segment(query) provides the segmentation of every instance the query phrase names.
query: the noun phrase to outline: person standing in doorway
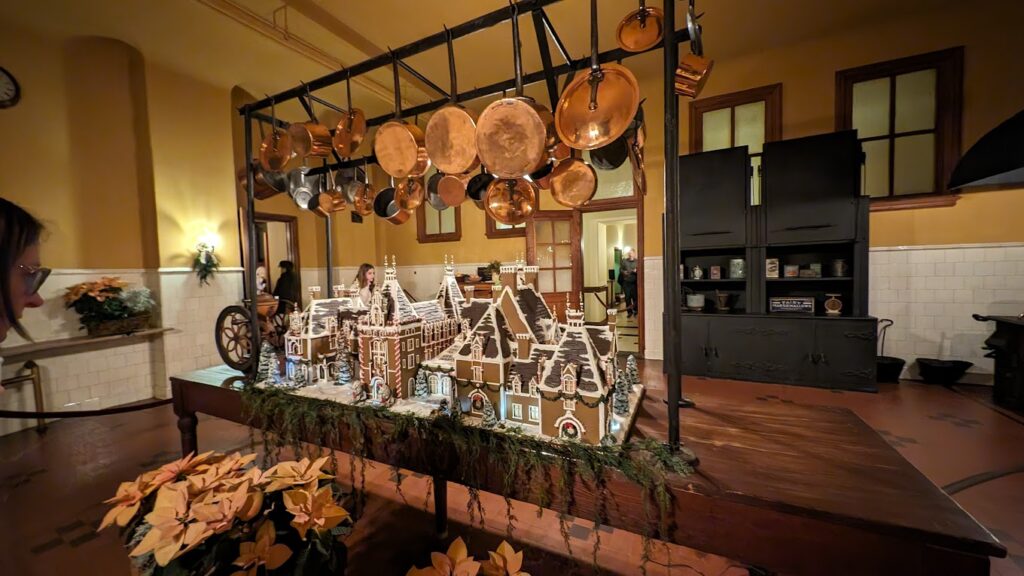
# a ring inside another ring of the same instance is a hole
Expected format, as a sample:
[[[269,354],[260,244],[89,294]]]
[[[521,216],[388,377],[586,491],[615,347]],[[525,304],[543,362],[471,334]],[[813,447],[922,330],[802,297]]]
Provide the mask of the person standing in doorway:
[[[627,317],[633,317],[638,314],[637,299],[637,268],[638,262],[636,258],[636,253],[634,249],[630,249],[627,254],[627,257],[620,262],[619,282],[623,289],[626,303]]]
[[[375,287],[375,267],[368,263],[363,263],[358,270],[355,280],[358,286],[358,291],[361,302],[365,306],[369,306],[371,300],[372,292]]]
[[[280,301],[285,302],[286,309],[289,313],[295,307],[301,307],[301,289],[298,275],[295,271],[293,262],[286,260],[279,261],[280,274],[274,289],[273,295],[279,298]]]

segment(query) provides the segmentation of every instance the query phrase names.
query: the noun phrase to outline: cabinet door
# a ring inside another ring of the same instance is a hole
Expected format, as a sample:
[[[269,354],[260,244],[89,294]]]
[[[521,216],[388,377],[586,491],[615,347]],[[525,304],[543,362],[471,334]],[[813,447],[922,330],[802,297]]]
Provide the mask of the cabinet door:
[[[860,146],[854,130],[765,144],[763,163],[763,202],[765,206],[767,240],[768,244],[839,241],[853,239],[856,231],[856,201],[860,191]]]
[[[681,156],[679,160],[679,187],[680,201],[679,214],[668,216],[670,220],[674,217],[679,219],[680,248],[722,247],[743,246],[746,241],[746,215],[748,203],[749,171],[750,165],[746,146]]]
[[[818,378],[822,385],[832,388],[876,390],[876,320],[872,318],[860,320],[840,320],[823,318],[815,321],[817,325],[816,329]]]
[[[696,376],[707,376],[708,362],[707,350],[708,346],[708,323],[707,318],[699,314],[684,314],[682,318],[682,330],[679,344],[682,350],[682,374]]]
[[[814,321],[810,319],[792,319],[763,317],[723,316],[710,318],[710,337],[711,345],[710,374],[716,376],[748,380],[790,383],[801,383],[813,378],[815,369],[810,356],[814,348]]]

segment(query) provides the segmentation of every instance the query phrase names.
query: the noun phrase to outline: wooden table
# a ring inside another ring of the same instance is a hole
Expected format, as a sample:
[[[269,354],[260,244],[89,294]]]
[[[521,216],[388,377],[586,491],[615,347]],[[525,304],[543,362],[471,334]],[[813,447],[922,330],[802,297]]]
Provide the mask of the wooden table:
[[[990,533],[903,458],[851,411],[840,408],[761,403],[757,405],[737,404],[707,398],[683,419],[682,438],[701,460],[696,474],[671,482],[676,527],[666,540],[786,574],[955,574],[964,576],[989,575],[989,556],[1005,557],[1007,551]],[[184,453],[197,449],[197,412],[242,423],[241,376],[227,368],[213,368],[170,378]],[[610,476],[608,525],[637,533],[645,532],[640,488],[616,473]],[[643,435],[656,436],[664,432],[667,417],[660,401],[654,398],[642,409],[636,426]],[[596,501],[589,487],[577,480],[572,513],[583,518],[593,517]],[[503,471],[491,469],[484,474],[481,489],[501,494]],[[515,495],[516,499],[536,504],[540,495],[530,490]],[[447,510],[442,496],[435,509]],[[559,511],[561,504],[556,497],[551,507]],[[488,466],[488,458],[481,456],[481,466]],[[344,439],[338,449],[350,448]],[[435,494],[447,492],[435,487]]]

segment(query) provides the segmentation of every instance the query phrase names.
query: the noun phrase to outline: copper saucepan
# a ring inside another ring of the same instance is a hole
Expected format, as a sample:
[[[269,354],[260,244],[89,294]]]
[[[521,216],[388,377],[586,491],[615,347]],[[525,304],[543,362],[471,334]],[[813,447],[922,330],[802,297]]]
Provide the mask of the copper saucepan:
[[[449,207],[444,201],[440,195],[439,189],[439,185],[445,174],[438,171],[431,175],[427,182],[426,189],[426,202],[436,210],[443,211]]]
[[[281,171],[294,156],[291,139],[287,131],[278,130],[274,103],[271,99],[271,133],[263,138],[259,153],[260,164],[265,171]],[[262,134],[262,122],[259,128]]]
[[[367,131],[367,124],[365,114],[361,109],[353,108],[351,97],[350,72],[346,77],[347,111],[343,114],[336,127],[332,142],[335,150],[341,158],[350,158],[359,147]]]
[[[395,187],[394,202],[401,210],[408,211],[412,211],[416,209],[424,202],[426,195],[422,179],[418,178],[406,178]]]
[[[327,213],[333,213],[345,210],[347,206],[343,185],[337,182],[336,178],[334,173],[328,172],[326,182],[326,186],[321,192],[318,200],[320,208]]]
[[[249,163],[253,172],[254,192],[254,198],[264,200],[284,192],[288,191],[288,179],[286,175],[280,172],[265,171],[258,160],[254,159]],[[246,191],[248,183],[248,175],[244,166],[239,168],[236,174],[238,185],[241,191]]]
[[[495,176],[489,173],[481,165],[480,173],[472,177],[468,182],[466,186],[466,196],[475,202],[478,207],[482,209],[485,207],[483,203],[487,192],[488,186],[495,180]]]
[[[325,158],[330,156],[332,148],[331,134],[327,127],[316,122],[293,123],[289,127],[288,133],[291,139],[293,151],[298,158]]]
[[[548,159],[547,150],[557,143],[557,135],[554,130],[554,119],[550,112],[532,99],[523,95],[522,64],[519,42],[518,11],[517,5],[512,4],[513,49],[516,83],[515,97],[501,99],[490,104],[481,114],[477,123],[476,144],[480,159],[490,172],[501,178],[512,179],[525,176],[539,169]]]
[[[595,170],[578,157],[578,153],[571,158],[561,162],[556,167],[551,177],[550,188],[553,199],[561,205],[571,208],[577,208],[586,204],[593,198],[597,189],[597,176]]]
[[[375,136],[374,149],[378,162],[385,172],[395,178],[414,178],[422,176],[429,168],[431,163],[425,147],[425,134],[418,126],[401,120],[401,99],[397,59],[392,55],[392,62],[395,93],[395,118],[379,127]]]
[[[690,2],[687,14],[687,27],[690,38],[690,53],[683,56],[675,72],[674,87],[675,92],[679,95],[695,98],[701,92],[713,66],[713,60],[703,57],[702,30],[698,23],[694,10],[693,2]]]
[[[353,211],[362,216],[369,216],[374,213],[374,202],[375,196],[372,185],[369,179],[369,171],[367,162],[364,158],[363,173],[363,181],[353,189],[353,198],[352,203]]]
[[[485,210],[495,221],[508,225],[518,225],[526,221],[534,211],[537,195],[534,185],[524,178],[495,180],[488,186],[485,203]]]
[[[598,59],[597,40],[597,0],[591,0],[591,65],[589,74],[577,76],[564,90],[555,111],[555,124],[558,135],[569,147],[580,150],[588,150],[603,146],[622,135],[631,123],[639,105],[640,100],[638,83],[634,75],[626,68],[617,64],[600,64]]]
[[[400,209],[394,200],[396,190],[393,185],[381,190],[374,199],[373,204],[373,209],[375,214],[393,224],[399,225],[404,223],[409,217],[409,212]]]
[[[461,174],[475,169],[479,162],[476,140],[477,122],[478,118],[476,113],[458,104],[457,97],[458,93],[455,62],[451,32],[445,27],[450,74],[450,102],[432,115],[425,129],[425,144],[428,155],[435,166],[446,174]]]
[[[439,181],[437,187],[437,193],[441,200],[446,206],[451,207],[459,206],[467,199],[467,186],[471,176],[467,173],[465,174],[445,174]]]
[[[638,9],[627,15],[619,24],[616,31],[616,39],[619,46],[629,52],[642,52],[654,47],[661,41],[664,32],[663,21],[664,16],[662,10],[656,7],[647,7],[645,0],[640,0]]]

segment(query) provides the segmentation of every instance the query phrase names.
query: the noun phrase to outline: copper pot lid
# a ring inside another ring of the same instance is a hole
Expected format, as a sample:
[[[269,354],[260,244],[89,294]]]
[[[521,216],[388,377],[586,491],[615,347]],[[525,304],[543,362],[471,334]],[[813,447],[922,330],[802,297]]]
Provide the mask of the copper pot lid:
[[[675,72],[674,87],[676,94],[694,98],[701,92],[713,66],[713,60],[689,53],[683,56]]]
[[[288,133],[291,138],[293,151],[297,157],[302,158],[310,157],[323,158],[330,156],[332,148],[330,130],[325,126],[315,122],[305,122],[303,123],[294,123],[289,126]]]
[[[446,206],[453,207],[460,205],[467,199],[467,184],[470,179],[468,174],[457,175],[451,174],[447,174],[442,177],[437,186],[437,191],[440,198]]]
[[[594,168],[577,158],[572,158],[559,163],[556,167],[551,177],[550,189],[553,199],[561,205],[571,208],[577,208],[586,204],[593,198],[597,189],[597,176]]]
[[[293,157],[292,143],[291,138],[287,132],[282,131],[275,129],[263,139],[259,153],[259,157],[260,163],[263,169],[271,171],[281,171]]]
[[[622,135],[630,125],[639,106],[640,98],[637,80],[626,67],[610,63],[601,65],[599,77],[594,72],[576,76],[562,94],[555,111],[555,126],[561,140],[570,147],[581,150],[589,150],[603,146]]]
[[[488,186],[485,201],[485,210],[495,221],[508,225],[515,225],[522,224],[533,214],[537,196],[534,186],[524,178],[517,179],[495,180]]]
[[[378,129],[375,138],[374,149],[377,160],[383,170],[388,174],[396,178],[416,177],[422,175],[431,164],[423,146],[424,142],[424,134],[420,128],[412,124],[396,120],[387,122]]]
[[[451,174],[463,173],[474,169],[478,161],[476,133],[477,129],[477,117],[474,112],[457,105],[448,105],[434,113],[427,124],[425,132],[425,144],[428,155],[435,166],[444,173]]]
[[[476,144],[480,159],[493,174],[501,178],[518,178],[531,172],[547,158],[548,127],[543,117],[537,111],[532,101],[525,98],[504,98],[490,104],[480,116],[476,136]]]
[[[645,2],[641,0],[639,9],[632,12],[623,19],[619,24],[616,31],[616,39],[620,48],[629,52],[642,52],[652,48],[661,41],[664,31],[663,21],[664,17],[661,9],[656,7],[647,7]]]
[[[425,201],[425,189],[423,185],[422,180],[414,178],[407,178],[399,183],[395,188],[394,200],[397,206],[402,210],[411,211],[416,209]]]
[[[344,113],[336,126],[333,138],[333,146],[338,155],[344,158],[351,157],[360,145],[367,131],[367,126],[365,114],[360,108],[350,108],[348,112]]]

